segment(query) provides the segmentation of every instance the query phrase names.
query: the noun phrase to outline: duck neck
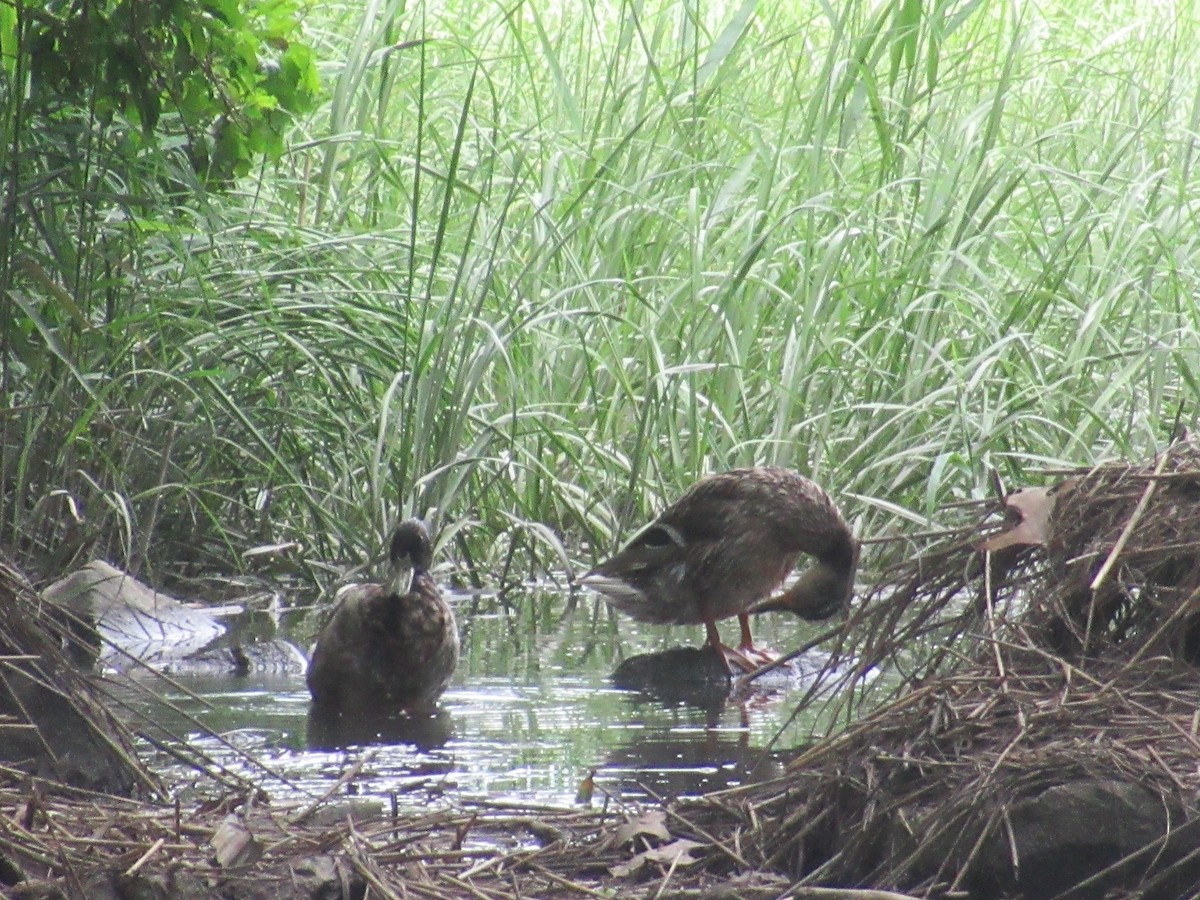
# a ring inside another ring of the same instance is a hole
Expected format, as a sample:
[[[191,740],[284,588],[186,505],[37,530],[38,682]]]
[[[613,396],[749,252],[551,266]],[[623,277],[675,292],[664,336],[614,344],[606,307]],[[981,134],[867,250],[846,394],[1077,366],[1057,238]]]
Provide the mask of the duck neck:
[[[787,591],[759,607],[759,611],[784,610],[810,620],[826,619],[844,610],[851,599],[858,560],[858,544],[847,531],[839,534],[836,540],[820,554]]]

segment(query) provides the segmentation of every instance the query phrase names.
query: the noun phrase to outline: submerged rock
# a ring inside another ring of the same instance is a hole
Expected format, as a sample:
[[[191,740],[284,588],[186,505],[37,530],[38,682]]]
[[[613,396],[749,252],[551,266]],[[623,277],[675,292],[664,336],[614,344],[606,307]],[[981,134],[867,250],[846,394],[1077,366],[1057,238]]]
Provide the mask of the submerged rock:
[[[168,673],[213,676],[227,675],[242,676],[254,674],[277,675],[303,675],[307,666],[307,658],[300,648],[287,640],[276,638],[264,641],[216,643],[170,663],[164,668]]]
[[[707,646],[702,648],[692,647],[674,647],[666,650],[632,656],[624,660],[611,675],[611,681],[618,688],[638,692],[665,702],[683,702],[706,708],[723,703],[731,692],[731,680],[716,652]]]
[[[132,576],[100,560],[95,560],[46,588],[42,596],[74,615],[78,622],[78,642],[73,655],[80,661],[89,654],[80,647],[91,647],[91,662],[123,672],[139,663],[159,669],[171,661],[180,659],[206,646],[226,632],[224,627],[211,612],[186,606],[175,599],[152,589]]]
[[[730,678],[719,655],[708,645],[701,647],[673,647],[666,650],[632,656],[623,661],[609,678],[616,687],[640,693],[657,700],[670,703],[686,703],[706,709],[722,705],[729,697],[743,697],[771,692],[818,671],[827,658],[824,654],[811,653],[789,662],[749,683]]]

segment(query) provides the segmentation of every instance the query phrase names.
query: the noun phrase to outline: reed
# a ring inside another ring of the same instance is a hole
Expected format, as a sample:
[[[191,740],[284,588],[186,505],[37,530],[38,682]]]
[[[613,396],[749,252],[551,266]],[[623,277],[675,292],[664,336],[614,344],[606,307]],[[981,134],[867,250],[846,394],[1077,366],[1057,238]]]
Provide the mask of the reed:
[[[80,248],[118,240],[120,265],[91,280],[67,277],[78,265],[40,245],[16,275],[4,340],[3,534],[51,568],[85,547],[162,571],[244,564],[247,547],[300,543],[280,562],[321,580],[328,559],[366,558],[399,515],[428,515],[441,530],[441,550],[481,580],[562,572],[609,549],[702,472],[760,461],[796,466],[836,491],[865,536],[928,519],[946,502],[983,496],[992,467],[1014,483],[1038,482],[1041,467],[1142,454],[1164,442],[1177,416],[1194,419],[1198,380],[1196,103],[1196,23],[1152,5],[1120,4],[1084,15],[1068,1],[1019,10],[983,2],[807,4],[626,2],[589,9],[457,2],[379,3],[313,10],[308,26],[325,64],[326,103],[297,127],[286,158],[225,194],[197,197],[190,215],[157,210],[112,223],[123,202],[115,185],[88,195],[93,212],[50,222],[53,244]]]

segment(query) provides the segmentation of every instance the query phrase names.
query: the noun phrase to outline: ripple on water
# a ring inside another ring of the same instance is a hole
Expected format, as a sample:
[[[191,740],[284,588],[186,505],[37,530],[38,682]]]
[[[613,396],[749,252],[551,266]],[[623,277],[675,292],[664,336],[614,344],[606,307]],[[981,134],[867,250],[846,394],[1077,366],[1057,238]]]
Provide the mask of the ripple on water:
[[[353,791],[416,803],[457,796],[558,804],[572,803],[583,779],[594,769],[598,799],[606,792],[626,800],[654,795],[692,795],[778,772],[781,755],[762,750],[783,727],[778,746],[788,749],[806,738],[814,725],[807,713],[789,722],[804,685],[786,685],[770,695],[756,695],[750,702],[695,706],[680,702],[667,703],[613,688],[607,677],[624,656],[701,641],[701,629],[639,626],[587,602],[566,613],[565,597],[538,596],[535,602],[471,617],[463,635],[463,662],[442,702],[446,734],[421,749],[408,742],[356,745],[337,750],[309,749],[308,696],[302,676],[175,678],[182,690],[155,684],[152,688],[171,704],[167,708],[131,681],[113,685],[121,701],[159,726],[158,737],[264,785],[274,797],[318,797],[357,766]],[[765,616],[774,646],[783,650],[803,643],[813,632],[794,619]],[[161,751],[154,764],[181,789],[197,782],[188,768]],[[466,618],[459,598],[460,623]],[[163,731],[185,738],[164,738]]]

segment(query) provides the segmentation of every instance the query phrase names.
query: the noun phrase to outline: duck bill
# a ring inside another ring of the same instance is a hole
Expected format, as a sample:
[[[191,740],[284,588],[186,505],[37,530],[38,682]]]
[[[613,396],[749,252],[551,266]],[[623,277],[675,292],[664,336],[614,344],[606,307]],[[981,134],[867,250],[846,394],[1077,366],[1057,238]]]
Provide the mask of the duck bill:
[[[786,595],[779,595],[758,603],[746,611],[747,616],[771,612],[785,612],[809,621],[820,621],[842,615],[848,610],[850,597],[846,595],[843,599],[834,594],[818,603],[810,599],[800,602]]]
[[[769,612],[789,612],[794,614],[794,610],[781,598],[776,597],[761,602],[746,610],[746,615],[756,615]]]
[[[580,585],[602,595],[605,599],[618,605],[629,602],[635,602],[644,599],[644,593],[621,578],[602,575],[593,570],[582,576],[579,580]]]
[[[402,596],[408,594],[411,589],[414,577],[414,569],[410,562],[404,561],[394,563],[390,578],[388,583],[389,593],[395,596]]]

